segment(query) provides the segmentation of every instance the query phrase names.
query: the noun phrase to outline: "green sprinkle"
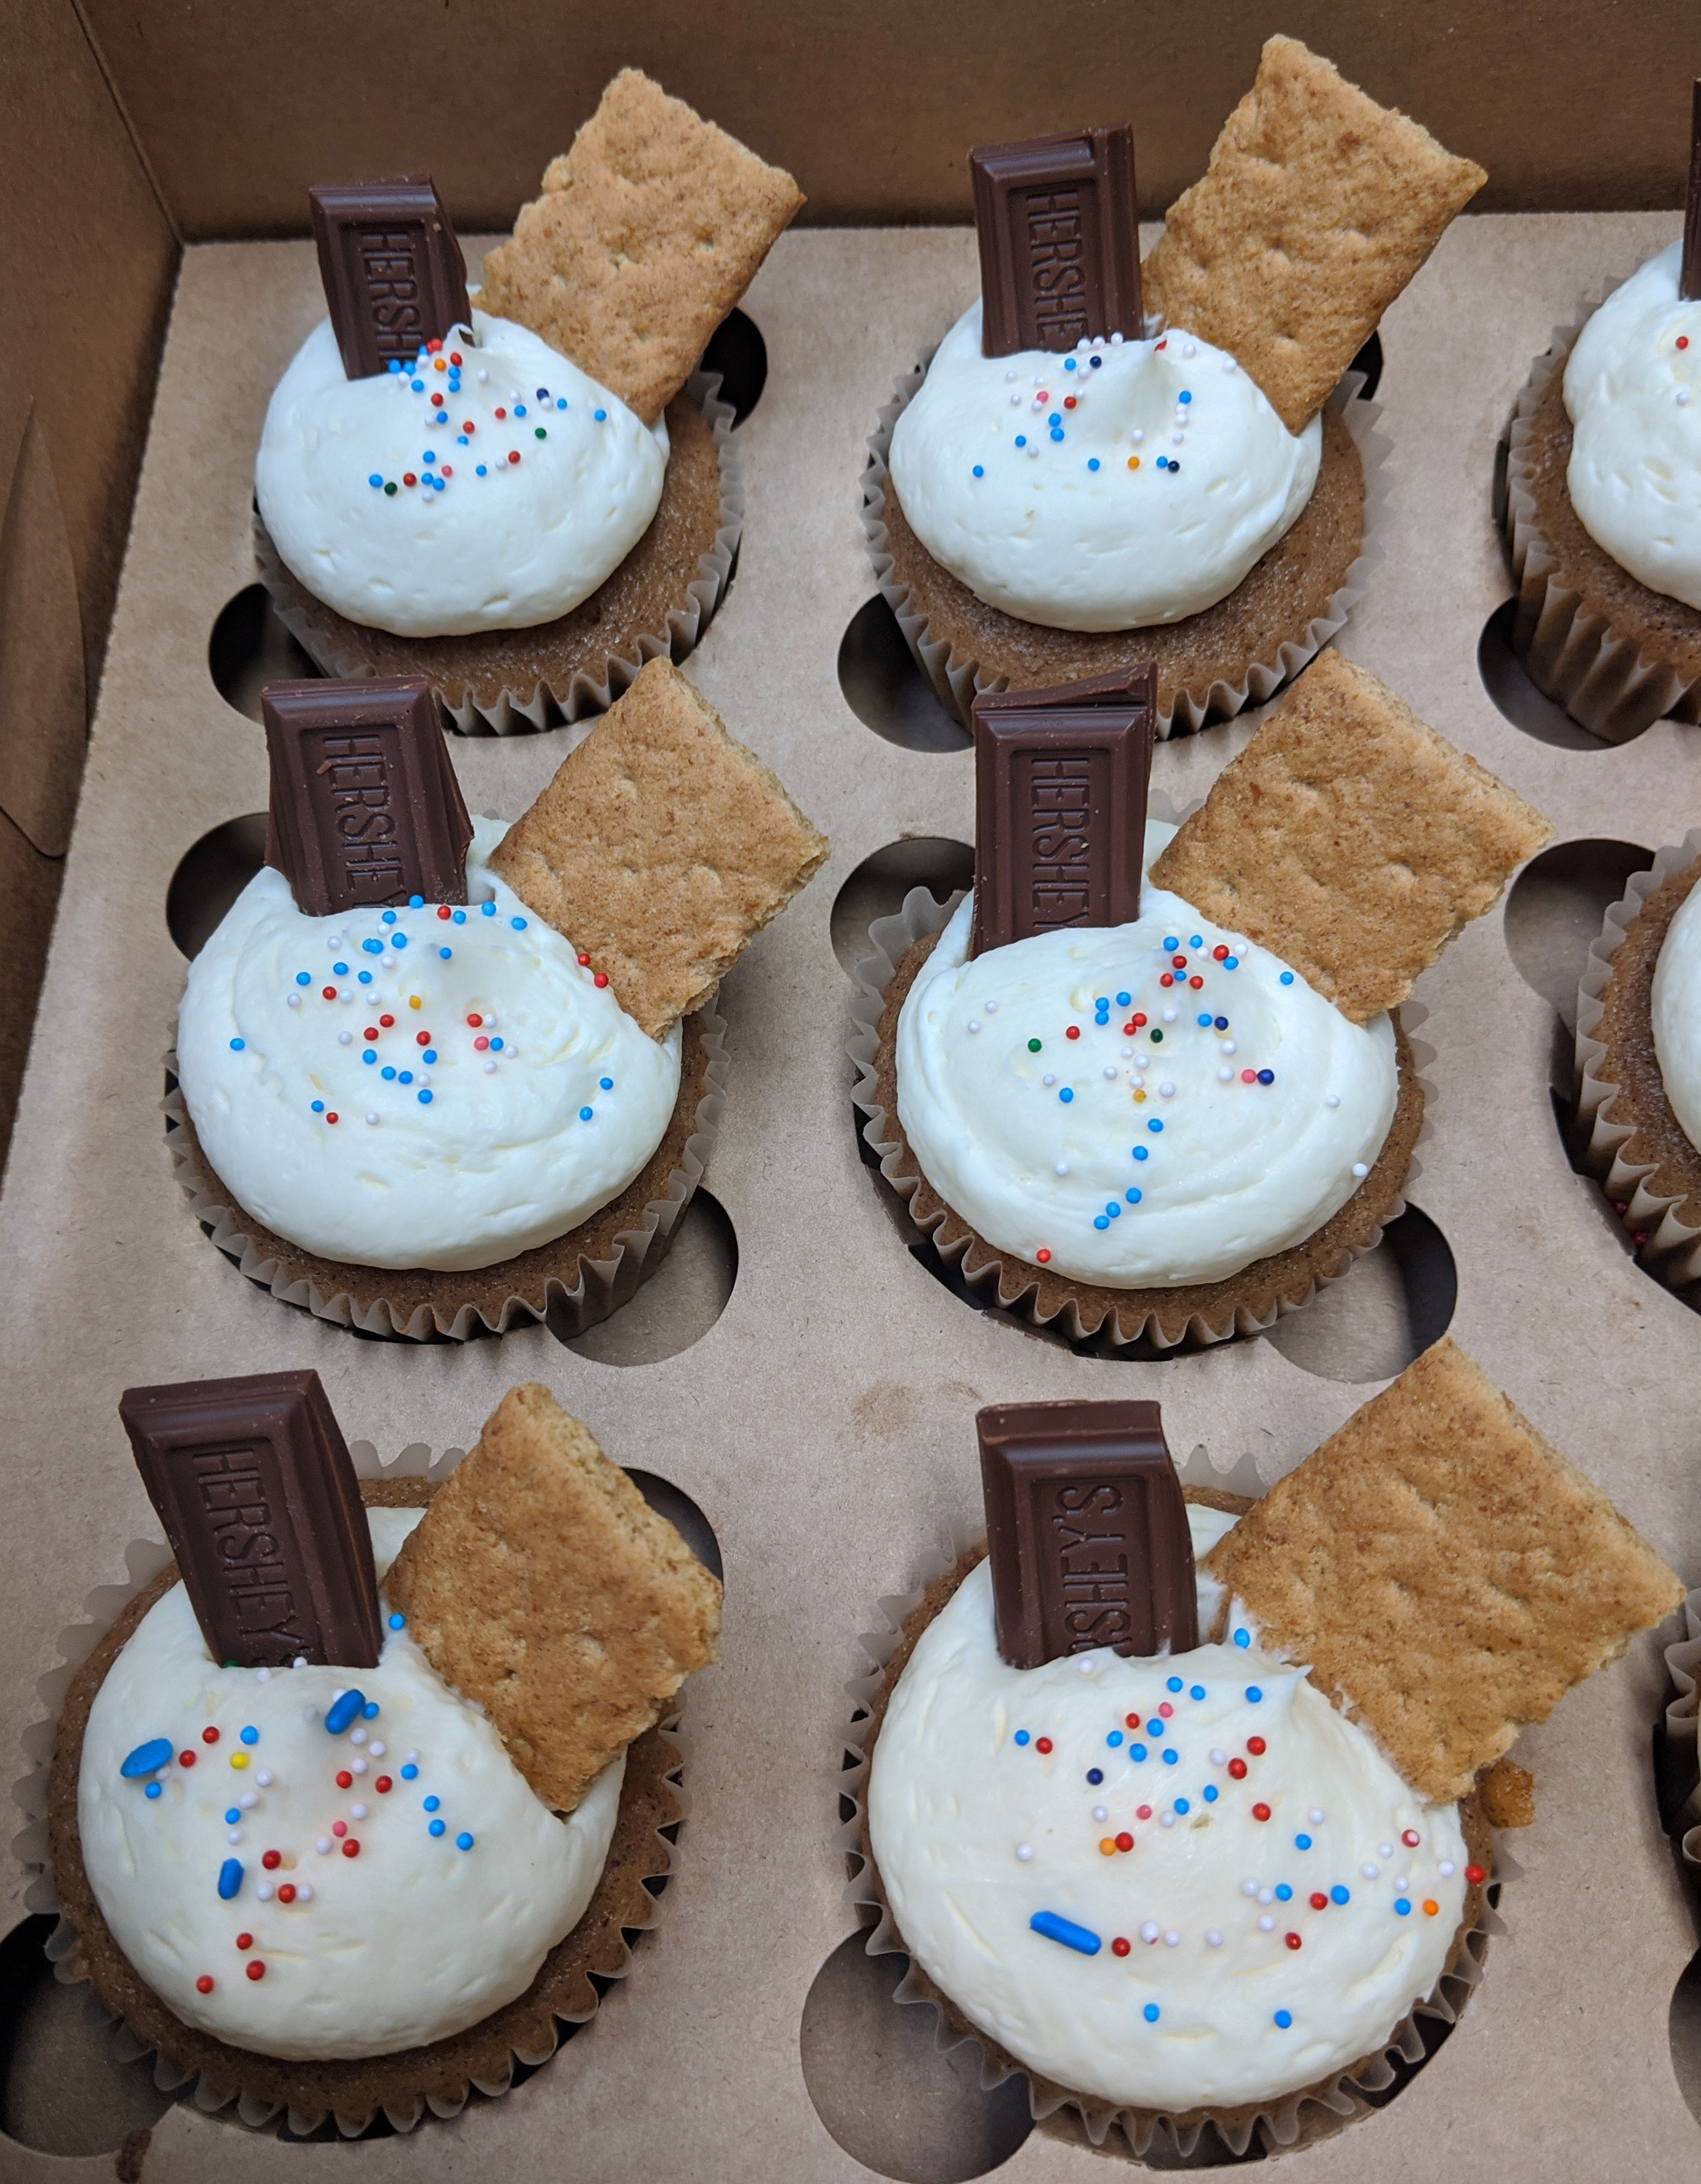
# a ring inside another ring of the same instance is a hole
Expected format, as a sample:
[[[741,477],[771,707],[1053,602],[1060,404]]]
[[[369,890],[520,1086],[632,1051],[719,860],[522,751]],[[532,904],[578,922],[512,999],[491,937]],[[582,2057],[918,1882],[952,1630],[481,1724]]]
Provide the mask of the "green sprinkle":
[[[1162,1031],[1158,1029],[1153,1029],[1150,1034],[1153,1044],[1162,1043],[1164,1034]]]
[[[547,431],[542,427],[535,428],[535,437],[539,440],[544,440],[548,437]]]
[[[1030,1039],[1027,1044],[1029,1052],[1040,1052],[1042,1046],[1042,1042],[1037,1038]]]
[[[397,493],[397,485],[393,482],[386,482],[384,489],[386,495],[392,497]]]

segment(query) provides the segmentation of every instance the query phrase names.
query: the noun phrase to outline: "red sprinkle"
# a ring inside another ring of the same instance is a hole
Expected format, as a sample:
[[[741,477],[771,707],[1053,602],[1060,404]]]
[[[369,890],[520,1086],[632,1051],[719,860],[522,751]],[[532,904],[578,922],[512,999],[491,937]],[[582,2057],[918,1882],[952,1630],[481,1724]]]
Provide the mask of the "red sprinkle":
[[[1247,1084],[1252,1084],[1257,1082],[1257,1072],[1248,1067],[1241,1072],[1242,1081]]]
[[[364,1039],[370,1042],[375,1042],[380,1035],[378,1029],[375,1027],[365,1028],[363,1034]]]
[[[462,365],[463,359],[459,353],[449,352],[449,360],[450,365],[459,369]]]
[[[208,1745],[216,1744],[220,1740],[220,1731],[214,1726],[209,1726],[203,1730],[201,1741]]]
[[[1220,944],[1212,950],[1212,960],[1220,962],[1226,961],[1229,951],[1226,946]]]
[[[1688,343],[1687,337],[1680,336],[1676,337],[1675,345],[1678,350],[1687,349]]]
[[[1187,959],[1185,954],[1177,954],[1171,957],[1172,966],[1175,969],[1182,970],[1186,969]]]
[[[438,905],[436,915],[441,921],[447,921],[452,914],[448,905]]]
[[[1474,1886],[1481,1884],[1486,1878],[1485,1869],[1478,1864],[1473,1863],[1467,1865],[1465,1870],[1465,1876],[1468,1883]]]
[[[440,409],[444,406],[444,398],[442,393],[434,392],[430,398],[431,404],[433,407]]]
[[[481,1051],[487,1050],[490,1043],[488,1038],[481,1035],[475,1039],[473,1043],[475,1050]]]
[[[520,460],[520,456],[518,451],[510,450],[506,460],[511,465],[518,465]]]
[[[1131,1944],[1126,1937],[1117,1936],[1113,1938],[1111,1944],[1113,1954],[1120,1958],[1125,1958],[1131,1953]],[[205,1984],[210,1986],[210,1981]]]
[[[609,982],[607,974],[600,972],[594,973],[593,984],[597,989],[606,989]]]
[[[1042,1265],[1049,1264],[1052,1255],[1048,1248],[1041,1247],[1036,1253],[1036,1261]]]
[[[1195,989],[1200,989],[1203,984],[1203,978],[1196,974],[1190,977],[1187,982],[1190,987]]]
[[[505,419],[507,415],[506,410],[499,407],[494,412],[495,416],[499,420]]]
[[[1171,973],[1165,972],[1160,975],[1159,983],[1161,987],[1167,989],[1173,987],[1175,980]]]
[[[1049,1738],[1042,1736],[1036,1740],[1036,1750],[1042,1754],[1049,1754],[1053,1749],[1053,1742]]]
[[[464,421],[462,428],[464,432],[470,435],[475,431],[475,426],[473,421]]]
[[[1419,1847],[1421,1838],[1415,1830],[1408,1829],[1403,1832],[1401,1839],[1405,1847],[1414,1848]]]
[[[339,1116],[336,1112],[327,1112],[325,1118],[327,1124],[335,1125],[339,1122]]]
[[[1167,337],[1159,341],[1155,345],[1156,349],[1160,351],[1167,347]]]
[[[1149,1805],[1143,1804],[1137,1808],[1136,1815],[1137,1819],[1143,1821],[1151,1818],[1152,1814],[1152,1809]]]
[[[351,1772],[346,1769],[338,1771],[335,1779],[338,1787],[345,1791],[352,1786],[353,1779]]]
[[[376,1778],[373,1786],[379,1794],[387,1794],[393,1786],[392,1779],[386,1774]]]
[[[1254,1756],[1262,1756],[1267,1748],[1265,1741],[1260,1736],[1254,1736],[1248,1740],[1248,1750]]]
[[[385,1028],[392,1028],[395,1021],[393,1015],[383,1014],[379,1018],[380,1025]]]
[[[360,1846],[359,1841],[351,1837],[342,1842],[342,1855],[346,1858],[354,1858],[359,1854]]]
[[[197,1979],[196,1985],[197,1992],[203,1995],[209,1993],[214,1990],[214,1982],[211,1975],[203,1975]]]
[[[1321,1911],[1327,1908],[1329,1899],[1326,1894],[1320,1892],[1312,1893],[1309,1898],[1310,1906],[1315,1910]]]
[[[587,967],[591,960],[587,953],[580,952],[577,956],[577,961],[582,967]]]
[[[1232,1779],[1240,1780],[1246,1776],[1248,1770],[1245,1761],[1237,1757],[1230,1760],[1228,1763],[1228,1772]]]
[[[406,487],[411,488],[416,486],[418,482],[416,475],[410,472],[404,473],[402,482]]]
[[[1137,1713],[1130,1713],[1125,1716],[1125,1726],[1130,1729],[1137,1729],[1140,1724],[1141,1716]]]
[[[280,1852],[275,1849],[270,1849],[264,1853],[261,1863],[267,1870],[275,1870],[281,1864],[281,1857]]]
[[[1174,1710],[1173,1705],[1167,1701],[1160,1703],[1159,1709],[1160,1717],[1166,1719],[1173,1717]]]
[[[1252,1809],[1253,1817],[1258,1821],[1265,1822],[1271,1818],[1271,1808],[1266,1804],[1260,1802],[1254,1804]]]
[[[1136,1029],[1145,1027],[1148,1018],[1143,1013],[1137,1012],[1131,1020],[1133,1026]]]
[[[246,1968],[247,1978],[251,1981],[258,1981],[264,1977],[266,1967],[263,1961],[256,1959],[249,1962]]]
[[[441,337],[432,337],[427,340],[425,346],[427,354],[436,355],[441,349],[442,345]]]
[[[431,1034],[427,1030],[423,1030],[416,1034],[416,1044],[422,1047],[430,1045]]]
[[[470,1013],[466,1018],[467,1024],[475,1029],[482,1024],[482,1016],[477,1013]]]
[[[336,997],[336,989],[333,986],[327,986],[322,989],[322,997],[328,1000],[334,1000]]]
[[[1296,1933],[1289,1932],[1285,1936],[1286,1946],[1291,1950],[1297,1951],[1302,1947],[1301,1937]]]
[[[179,1754],[179,1764],[186,1769],[193,1768],[197,1756],[191,1750],[186,1749]]]
[[[1119,1833],[1115,1838],[1116,1847],[1120,1852],[1126,1852],[1131,1851],[1134,1846],[1134,1839],[1131,1832],[1123,1831]]]
[[[249,1932],[240,1932],[236,1938],[236,1947],[239,1952],[252,1948],[253,1937]]]
[[[1070,1026],[1066,1028],[1065,1036],[1068,1039],[1076,1040],[1080,1037],[1079,1027]]]
[[[294,1884],[285,1883],[280,1886],[277,1891],[278,1900],[284,1904],[292,1903],[295,1899],[297,1892]]]
[[[1065,410],[1071,410],[1076,406],[1076,398],[1071,396],[1064,398],[1063,406]]]
[[[347,1823],[339,1819],[331,1824],[331,1833],[339,1839],[347,1835]]]

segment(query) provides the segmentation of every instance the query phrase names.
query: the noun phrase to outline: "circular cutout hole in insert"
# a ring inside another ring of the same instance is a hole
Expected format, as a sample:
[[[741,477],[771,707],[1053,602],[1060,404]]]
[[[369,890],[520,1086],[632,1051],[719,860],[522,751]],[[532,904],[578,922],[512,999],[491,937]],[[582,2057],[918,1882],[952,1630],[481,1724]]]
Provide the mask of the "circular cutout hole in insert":
[[[264,586],[256,581],[232,597],[217,616],[208,645],[208,666],[214,684],[225,702],[253,721],[261,721],[260,692],[271,681],[317,677],[321,672],[278,617]]]
[[[1384,355],[1379,329],[1374,329],[1353,359],[1348,370],[1364,374],[1364,383],[1358,391],[1358,398],[1371,400],[1376,393],[1384,365]]]
[[[838,680],[847,703],[863,723],[888,742],[921,753],[960,752],[971,748],[971,734],[939,699],[914,660],[893,611],[882,596],[876,594],[853,615],[842,638],[837,661]]]
[[[628,1468],[626,1474],[649,1507],[675,1528],[699,1563],[718,1580],[724,1580],[724,1567],[717,1537],[699,1506],[682,1490],[666,1479],[640,1468]]]
[[[902,1953],[869,1957],[865,1929],[842,1941],[817,1972],[805,2001],[799,2032],[800,2057],[807,2090],[822,2125],[846,2153],[875,2174],[905,2184],[956,2184],[988,2174],[1012,2157],[1032,2129],[1026,2081],[1017,2075],[986,2094],[980,2091],[977,2053],[970,2044],[942,2054],[934,2043],[937,2014],[931,2007],[898,2005],[892,1997],[909,1962]]]
[[[725,1308],[736,1284],[739,1255],[736,1230],[722,1205],[700,1185],[675,1225],[672,1240],[660,1264],[609,1318],[570,1338],[557,1337],[576,1355],[607,1365],[626,1367],[659,1363],[690,1348],[707,1334]]]
[[[842,883],[835,899],[830,919],[830,938],[836,956],[848,973],[871,954],[868,928],[876,919],[898,913],[909,891],[920,885],[941,902],[973,885],[974,851],[970,845],[950,838],[912,835],[886,845],[861,861]]]
[[[154,2126],[172,2105],[173,2097],[154,2086],[150,2058],[120,2061],[114,2028],[83,1982],[61,1984],[44,1952],[57,1920],[50,1914],[28,1916],[0,1942],[0,2144],[8,2140],[47,2155],[71,2158],[114,2154]]]
[[[1575,1030],[1578,985],[1587,967],[1589,946],[1601,933],[1606,909],[1624,897],[1630,877],[1653,866],[1653,853],[1638,844],[1612,838],[1591,838],[1553,844],[1533,858],[1518,875],[1508,894],[1503,913],[1503,928],[1509,953],[1524,981],[1553,1008],[1568,1030]]]
[[[1385,1227],[1378,1246],[1360,1256],[1343,1276],[1320,1291],[1309,1306],[1280,1319],[1264,1338],[1292,1363],[1325,1379],[1354,1384],[1393,1379],[1446,1333],[1456,1306],[1459,1284],[1453,1254],[1439,1227],[1417,1206],[1408,1203],[1405,1212]]]
[[[261,811],[231,819],[202,836],[181,858],[168,889],[164,915],[171,938],[186,958],[194,959],[247,885],[264,865],[268,815]]]
[[[765,343],[759,327],[741,308],[735,307],[719,325],[703,354],[699,367],[703,372],[720,374],[720,398],[733,406],[735,430],[744,422],[756,405],[764,388],[768,369]]]
[[[1526,734],[1551,746],[1576,751],[1602,752],[1619,747],[1585,729],[1534,684],[1512,646],[1512,635],[1516,610],[1516,600],[1508,599],[1488,617],[1479,639],[1477,659],[1480,677],[1487,694],[1504,717]]]

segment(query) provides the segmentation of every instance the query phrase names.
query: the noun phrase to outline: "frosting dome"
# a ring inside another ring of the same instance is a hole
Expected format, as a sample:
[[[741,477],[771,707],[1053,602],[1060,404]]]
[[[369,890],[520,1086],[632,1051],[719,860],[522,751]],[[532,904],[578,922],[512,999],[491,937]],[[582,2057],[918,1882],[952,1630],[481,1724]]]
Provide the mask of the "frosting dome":
[[[603,1868],[617,1814],[625,1758],[610,1765],[564,1820],[535,1797],[488,1722],[442,1684],[406,1631],[386,1629],[378,1667],[359,1672],[367,1710],[346,1735],[328,1735],[325,1716],[348,1674],[328,1666],[271,1671],[214,1665],[181,1584],[154,1604],[111,1667],[93,1702],[84,1738],[77,1819],[86,1872],[108,1925],[131,1965],[181,2020],[241,2048],[281,2057],[322,2059],[377,2055],[450,2036],[525,1992],[549,1951],[581,1918]],[[377,1508],[368,1513],[381,1579],[422,1511]],[[125,1777],[125,1758],[158,1736],[177,1755],[147,1778]]]
[[[926,549],[983,600],[1017,617],[1055,627],[1101,632],[1176,621],[1225,598],[1298,517],[1315,484],[1321,450],[1320,418],[1291,435],[1256,384],[1226,354],[1179,330],[1150,341],[1099,343],[1066,356],[1037,351],[991,358],[981,355],[981,307],[978,299],[948,332],[892,432],[889,471],[906,518]]]
[[[261,515],[285,563],[306,588],[347,619],[402,635],[420,637],[531,627],[564,614],[598,588],[642,536],[659,503],[669,445],[664,421],[648,429],[621,402],[525,327],[473,310],[477,347],[420,358],[413,370],[347,379],[329,320],[314,328],[279,382],[269,405],[256,462],[255,489]]]
[[[283,874],[266,866],[253,878],[191,967],[178,1017],[178,1077],[206,1158],[243,1208],[302,1248],[346,1262],[388,1268],[481,1268],[559,1237],[611,1200],[637,1174],[664,1136],[681,1084],[681,1032],[652,1040],[578,961],[571,944],[529,911],[484,862],[507,831],[502,822],[477,819],[466,861],[468,905],[310,917],[298,911]]]
[[[1648,587],[1701,610],[1701,302],[1684,302],[1678,294],[1682,241],[1654,256],[1601,304],[1579,333],[1565,367],[1562,391],[1575,435],[1565,481],[1573,505],[1588,533],[1620,566]]]
[[[1063,928],[968,958],[973,898],[964,900],[919,972],[901,1009],[896,1039],[898,1117],[927,1180],[991,1245],[1063,1274],[1103,1286],[1148,1287],[1220,1279],[1311,1234],[1351,1197],[1378,1154],[1395,1114],[1398,1080],[1392,1027],[1386,1015],[1357,1027],[1272,954],[1215,928],[1179,898],[1146,883],[1137,922],[1117,928]],[[1154,822],[1145,832],[1148,865],[1176,830]]]
[[[1701,887],[1692,890],[1674,915],[1661,945],[1652,982],[1651,1015],[1655,1051],[1665,1093],[1676,1120],[1691,1144],[1701,1149]]]
[[[922,1635],[891,1697],[874,1752],[868,1797],[871,1848],[906,1947],[969,2018],[1025,2064],[1077,2092],[1118,2103],[1176,2111],[1278,2098],[1371,2053],[1440,1977],[1463,1911],[1467,1854],[1454,1806],[1424,1806],[1375,1747],[1296,1671],[1261,1653],[1248,1630],[1181,1657],[1125,1659],[1101,1652],[1015,1671],[997,1653],[989,1564],[981,1563]]]

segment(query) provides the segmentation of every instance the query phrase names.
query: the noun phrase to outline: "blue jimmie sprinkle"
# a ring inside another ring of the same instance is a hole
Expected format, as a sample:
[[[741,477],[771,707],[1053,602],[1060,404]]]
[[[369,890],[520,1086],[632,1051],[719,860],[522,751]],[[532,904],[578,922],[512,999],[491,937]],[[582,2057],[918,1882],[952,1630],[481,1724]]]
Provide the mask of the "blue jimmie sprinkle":
[[[1095,1933],[1053,1912],[1042,1910],[1033,1914],[1029,1922],[1031,1930],[1067,1947],[1089,1957],[1096,1955],[1102,1947],[1101,1938]],[[1148,2014],[1155,2016],[1155,2011],[1148,2004]]]
[[[242,1885],[243,1869],[240,1861],[233,1858],[224,1861],[220,1870],[217,1884],[217,1891],[220,1899],[228,1901],[236,1897]]]
[[[340,1695],[328,1709],[325,1718],[325,1728],[333,1736],[341,1735],[351,1726],[365,1705],[364,1695],[357,1689],[349,1689]]]
[[[120,1764],[121,1778],[130,1780],[153,1774],[170,1763],[172,1748],[169,1739],[157,1738],[136,1747]]]

